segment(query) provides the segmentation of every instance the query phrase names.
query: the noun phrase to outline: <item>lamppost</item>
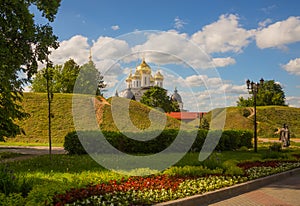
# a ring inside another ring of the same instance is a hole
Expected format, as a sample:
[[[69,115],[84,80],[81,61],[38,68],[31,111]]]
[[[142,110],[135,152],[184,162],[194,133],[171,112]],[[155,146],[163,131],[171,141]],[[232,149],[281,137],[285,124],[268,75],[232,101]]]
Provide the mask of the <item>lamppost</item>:
[[[257,152],[257,130],[256,113],[256,104],[257,94],[260,86],[263,85],[264,81],[264,80],[265,79],[261,78],[259,83],[256,83],[252,81],[250,82],[249,78],[246,82],[247,86],[247,89],[253,94],[254,104],[253,102],[254,110],[254,151]]]

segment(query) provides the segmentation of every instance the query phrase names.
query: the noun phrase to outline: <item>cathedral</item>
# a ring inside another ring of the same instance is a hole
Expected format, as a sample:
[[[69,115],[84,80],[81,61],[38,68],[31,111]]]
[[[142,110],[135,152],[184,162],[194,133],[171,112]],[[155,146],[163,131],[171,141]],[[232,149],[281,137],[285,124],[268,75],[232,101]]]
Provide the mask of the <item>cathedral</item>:
[[[145,62],[145,59],[143,59],[140,65],[136,67],[136,68],[134,73],[130,72],[129,76],[127,77],[125,81],[126,81],[127,88],[124,90],[119,93],[121,94],[115,94],[117,95],[124,98],[132,99],[138,101],[140,101],[141,98],[146,91],[150,88],[154,86],[158,86],[162,88],[163,88],[163,85],[164,77],[159,70],[153,76],[151,67]],[[172,101],[177,101],[179,105],[181,112],[183,109],[183,103],[181,97],[178,93],[177,89],[175,89],[174,93],[171,97]]]

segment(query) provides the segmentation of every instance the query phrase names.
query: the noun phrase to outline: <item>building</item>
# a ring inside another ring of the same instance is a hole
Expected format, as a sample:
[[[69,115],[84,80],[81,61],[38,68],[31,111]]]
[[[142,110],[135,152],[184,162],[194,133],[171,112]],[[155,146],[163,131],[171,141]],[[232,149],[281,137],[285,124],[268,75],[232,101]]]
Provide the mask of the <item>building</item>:
[[[199,119],[200,122],[203,118],[205,114],[206,115],[208,113],[204,112],[186,112],[182,111],[184,112],[175,112],[167,113],[167,115],[174,118],[182,121],[187,123],[192,121],[196,119]]]
[[[163,88],[164,78],[164,77],[159,70],[154,74],[152,74],[152,70],[150,66],[146,63],[145,59],[143,59],[140,65],[137,66],[134,73],[130,72],[129,76],[127,77],[125,81],[126,81],[127,88],[119,93],[118,94],[119,97],[121,97],[139,101],[145,92],[150,88],[154,86],[158,86],[162,88]],[[181,97],[178,93],[177,89],[175,88],[174,94],[170,97],[173,101],[177,101],[181,110],[183,109],[183,103]]]

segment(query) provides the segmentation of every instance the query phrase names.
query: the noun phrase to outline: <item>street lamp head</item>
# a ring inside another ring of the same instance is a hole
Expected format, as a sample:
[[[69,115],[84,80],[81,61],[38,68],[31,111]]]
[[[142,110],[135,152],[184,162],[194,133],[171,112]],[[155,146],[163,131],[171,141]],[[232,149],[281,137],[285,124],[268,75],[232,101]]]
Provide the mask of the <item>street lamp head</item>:
[[[246,82],[247,87],[248,91],[250,88],[250,80],[248,78]]]

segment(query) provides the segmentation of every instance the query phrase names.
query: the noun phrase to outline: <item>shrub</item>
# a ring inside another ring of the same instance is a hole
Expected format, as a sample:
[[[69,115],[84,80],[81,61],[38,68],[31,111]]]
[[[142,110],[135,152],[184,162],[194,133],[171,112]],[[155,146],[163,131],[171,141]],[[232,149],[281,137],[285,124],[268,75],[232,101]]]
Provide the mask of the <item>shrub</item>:
[[[202,166],[189,166],[179,167],[173,166],[163,172],[163,174],[166,174],[170,176],[179,176],[196,177],[205,176],[215,174],[222,174],[223,172],[224,171],[220,168],[209,169],[209,168]]]
[[[0,193],[7,195],[14,193],[21,193],[23,197],[27,196],[30,190],[32,189],[33,183],[31,180],[31,179],[20,178],[15,174],[13,170],[12,170],[6,165],[2,166],[1,164],[0,167]]]
[[[262,155],[262,159],[286,159],[289,157],[285,154],[280,152],[272,151],[268,151],[266,152]]]
[[[237,162],[235,161],[227,160],[229,161],[225,161],[222,165],[223,169],[225,170],[225,174],[227,175],[238,176],[244,175],[244,173],[243,169],[237,166]]]
[[[273,144],[269,146],[270,151],[279,152],[282,150],[282,147],[281,143],[275,142]]]
[[[86,154],[86,152],[83,147],[79,139],[76,131],[72,131],[74,132],[69,132],[65,137],[64,145],[63,145],[65,150],[69,153],[67,154]]]
[[[205,167],[210,168],[208,169],[222,168],[222,164],[218,153],[212,153],[209,157],[202,162],[202,165]]]
[[[250,117],[251,112],[250,109],[246,108],[245,107],[242,111],[242,115],[247,118],[249,115]]]
[[[244,146],[243,146],[239,148],[239,151],[248,151],[250,149],[248,147]]]
[[[210,131],[210,135],[207,136],[208,132],[207,130],[189,131],[180,131],[181,135],[179,138],[178,134],[179,130],[171,129],[162,131],[156,138],[157,131],[137,133],[126,133],[126,135],[119,132],[111,131],[102,131],[101,137],[102,135],[106,138],[99,137],[99,131],[81,131],[68,133],[65,137],[64,148],[70,154],[86,154],[85,148],[88,148],[88,151],[92,153],[107,153],[111,151],[103,144],[107,142],[118,150],[130,154],[151,154],[160,152],[169,147],[176,138],[177,146],[172,148],[172,152],[182,152],[187,150],[185,149],[190,149],[190,151],[196,152],[200,151],[207,137],[208,138],[213,138],[217,135],[219,135],[221,131]],[[227,130],[222,132],[219,143],[217,144],[216,149],[221,151],[230,150],[236,150],[243,146],[248,148],[252,147],[252,133],[248,131],[232,130]],[[189,142],[194,140],[192,146],[188,146]],[[134,136],[137,138],[135,139],[128,138]],[[196,139],[195,136],[196,131],[197,133]],[[185,140],[190,139],[190,141]],[[84,144],[84,147],[81,145]]]
[[[6,196],[5,194],[1,193],[0,194],[0,206],[24,206],[26,202],[26,198],[22,197],[22,194],[18,193],[12,193]]]

